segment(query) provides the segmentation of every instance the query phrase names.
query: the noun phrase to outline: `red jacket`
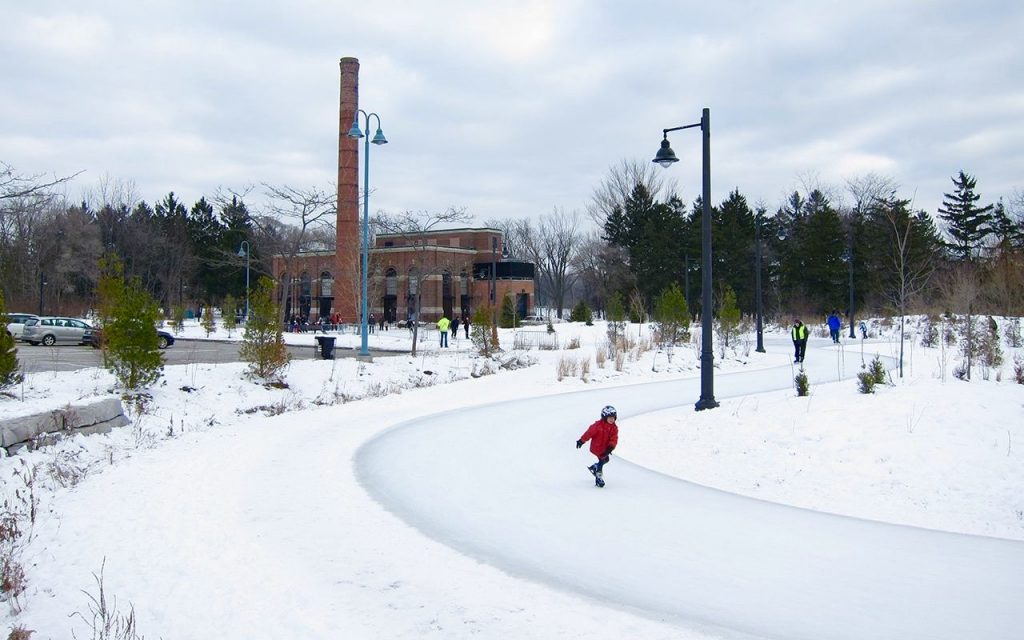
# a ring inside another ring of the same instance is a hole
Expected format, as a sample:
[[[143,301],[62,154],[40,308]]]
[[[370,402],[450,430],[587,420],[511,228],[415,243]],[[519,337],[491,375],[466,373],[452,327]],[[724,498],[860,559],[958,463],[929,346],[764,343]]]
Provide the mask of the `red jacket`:
[[[617,446],[618,429],[617,425],[606,421],[604,419],[600,419],[590,425],[586,431],[579,439],[584,442],[590,441],[590,452],[599,458],[604,457],[609,448]]]

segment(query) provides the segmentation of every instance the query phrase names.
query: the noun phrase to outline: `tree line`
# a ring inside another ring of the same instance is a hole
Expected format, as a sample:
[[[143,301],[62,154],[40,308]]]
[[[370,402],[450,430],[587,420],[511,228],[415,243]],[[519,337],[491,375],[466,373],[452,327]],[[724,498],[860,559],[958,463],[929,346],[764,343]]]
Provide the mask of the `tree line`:
[[[1002,202],[983,203],[975,177],[963,171],[951,177],[951,186],[934,216],[914,206],[892,179],[872,174],[848,180],[842,188],[814,185],[794,191],[772,210],[762,202],[754,204],[737,188],[711,207],[713,244],[712,284],[716,318],[724,300],[733,295],[742,315],[755,313],[757,252],[760,245],[764,313],[770,318],[787,314],[816,318],[832,312],[906,313],[911,309],[968,312],[954,307],[950,283],[968,278],[977,285],[972,311],[1008,315],[1024,313],[1024,194],[1016,193],[1009,206]],[[701,235],[703,208],[700,198],[685,204],[655,167],[623,161],[596,189],[587,212],[599,230],[588,235],[579,229],[579,213],[552,212],[536,224],[530,221],[495,221],[491,224],[505,229],[512,248],[538,265],[537,291],[541,303],[560,312],[581,300],[594,309],[605,311],[616,296],[650,316],[660,296],[674,285],[683,290],[690,313],[699,315],[702,292]]]
[[[870,174],[849,180],[841,187],[807,184],[770,209],[764,202],[753,203],[737,188],[711,207],[714,252],[712,281],[715,316],[730,291],[743,315],[755,312],[755,260],[760,246],[764,308],[769,317],[795,313],[810,318],[833,311],[895,312],[947,306],[952,280],[968,278],[978,289],[971,302],[973,311],[1004,314],[1024,313],[1024,194],[1016,193],[1008,204],[983,202],[975,176],[959,171],[935,214],[917,209],[890,178]],[[335,249],[334,191],[262,184],[266,204],[252,212],[244,199],[249,193],[218,193],[187,206],[172,191],[152,205],[137,197],[131,184],[106,180],[77,203],[70,204],[54,189],[71,177],[52,180],[19,174],[0,162],[0,274],[9,310],[81,314],[95,306],[100,256],[110,251],[121,258],[126,278],[136,278],[168,314],[173,306],[217,305],[227,296],[245,298],[246,242],[252,283],[271,274],[271,257],[281,255],[286,269],[302,251]],[[561,316],[580,301],[604,313],[615,295],[628,302],[632,314],[652,312],[662,294],[675,285],[683,292],[690,314],[699,314],[702,282],[700,233],[704,208],[699,198],[687,204],[654,164],[625,161],[614,167],[596,188],[584,214],[557,210],[537,218],[490,219],[484,225],[503,230],[508,255],[535,263],[537,303]]]

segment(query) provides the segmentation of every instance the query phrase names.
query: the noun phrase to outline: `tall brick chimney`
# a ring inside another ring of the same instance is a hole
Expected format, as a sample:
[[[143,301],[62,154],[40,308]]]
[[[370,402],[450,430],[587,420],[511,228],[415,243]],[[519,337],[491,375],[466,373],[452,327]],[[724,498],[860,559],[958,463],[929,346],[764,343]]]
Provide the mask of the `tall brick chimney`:
[[[358,148],[359,140],[348,137],[358,105],[358,79],[359,63],[357,58],[345,57],[340,59],[340,100],[336,235],[336,260],[334,280],[334,311],[340,314],[342,322],[359,322],[360,316],[359,293],[361,289],[360,251],[359,190],[358,178],[359,160]]]

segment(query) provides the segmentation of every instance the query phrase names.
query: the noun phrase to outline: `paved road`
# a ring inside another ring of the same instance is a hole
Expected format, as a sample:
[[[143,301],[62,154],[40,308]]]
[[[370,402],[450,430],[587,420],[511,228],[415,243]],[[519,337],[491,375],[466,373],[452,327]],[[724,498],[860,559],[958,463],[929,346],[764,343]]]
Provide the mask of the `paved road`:
[[[25,373],[40,372],[67,371],[101,366],[101,354],[99,350],[86,346],[63,345],[47,347],[41,345],[33,346],[26,343],[18,343],[18,358]],[[191,340],[177,339],[175,344],[164,350],[165,364],[172,365],[199,363],[220,363],[240,361],[239,352],[240,342],[220,342],[205,340]],[[303,360],[314,359],[319,355],[315,346],[288,346],[293,360]],[[335,357],[353,357],[358,353],[354,350],[335,349]],[[370,352],[375,357],[395,354],[387,352]]]
[[[659,620],[684,619],[767,638],[861,640],[1011,640],[1023,637],[1024,618],[1024,543],[894,525],[784,506],[707,488],[628,463],[628,445],[610,468],[608,487],[596,492],[583,467],[592,459],[571,446],[580,431],[580,418],[603,404],[614,404],[628,424],[629,417],[678,405],[690,407],[698,396],[699,378],[517,400],[417,418],[370,441],[355,456],[359,480],[386,508],[440,542],[511,573],[645,611]],[[793,370],[787,367],[716,375],[716,397],[722,399],[791,386]],[[834,352],[816,348],[805,363],[813,383],[851,377],[859,368],[859,357],[838,363]],[[416,465],[415,482],[394,470],[409,454],[430,464]]]

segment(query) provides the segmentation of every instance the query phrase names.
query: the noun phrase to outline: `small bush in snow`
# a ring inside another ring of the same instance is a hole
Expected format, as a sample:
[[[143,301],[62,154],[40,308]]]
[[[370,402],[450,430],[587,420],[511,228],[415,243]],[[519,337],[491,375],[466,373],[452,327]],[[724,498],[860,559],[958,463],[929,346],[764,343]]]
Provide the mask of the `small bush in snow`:
[[[566,356],[562,356],[557,363],[557,380],[560,381],[567,377],[572,377],[577,375],[579,363],[574,357]]]
[[[1019,355],[1015,359],[1014,371],[1015,377],[1015,381],[1019,384],[1024,385],[1024,359],[1023,361]]]
[[[805,371],[801,370],[796,376],[794,380],[798,397],[799,396],[809,396],[809,380]]]
[[[580,336],[575,336],[569,340],[565,348],[570,350],[574,349],[580,349]]]
[[[595,358],[597,366],[602,369],[604,368],[607,356],[605,348],[598,348],[595,353]]]
[[[1013,317],[1007,322],[1006,331],[1006,344],[1012,348],[1020,348],[1022,345],[1022,338],[1019,318]]]
[[[877,354],[870,364],[868,372],[871,376],[875,384],[884,384],[887,379],[887,373],[883,363],[881,362],[880,358]]]
[[[580,366],[580,378],[585,382],[589,381],[590,371],[590,362],[589,358],[588,358],[581,361]]]
[[[876,385],[875,379],[871,372],[867,371],[862,371],[857,374],[858,382],[858,389],[861,394],[869,394],[874,393],[874,389]]]

